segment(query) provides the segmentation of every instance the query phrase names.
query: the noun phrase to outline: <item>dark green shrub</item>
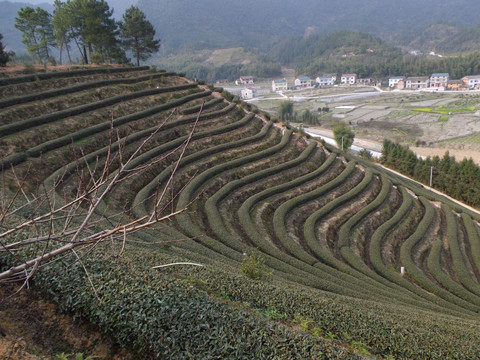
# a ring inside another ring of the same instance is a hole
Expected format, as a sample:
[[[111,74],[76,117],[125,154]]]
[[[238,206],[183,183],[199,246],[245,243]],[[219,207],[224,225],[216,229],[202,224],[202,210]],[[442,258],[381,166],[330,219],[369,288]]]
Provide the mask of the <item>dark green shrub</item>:
[[[249,254],[245,253],[241,265],[241,273],[248,278],[252,280],[264,280],[268,279],[271,275],[271,273],[265,265],[265,259],[258,251],[252,250]]]

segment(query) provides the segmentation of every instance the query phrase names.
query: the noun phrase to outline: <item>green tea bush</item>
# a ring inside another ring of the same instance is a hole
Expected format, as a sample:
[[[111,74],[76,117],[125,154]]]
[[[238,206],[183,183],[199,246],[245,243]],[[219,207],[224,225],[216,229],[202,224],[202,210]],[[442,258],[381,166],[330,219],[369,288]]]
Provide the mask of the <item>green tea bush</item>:
[[[197,105],[192,107],[191,107],[181,110],[181,114],[186,115],[197,113],[199,112],[202,106],[202,105]],[[203,104],[203,108],[204,110],[219,104],[223,102],[223,98],[215,98]]]
[[[471,250],[471,255],[473,260],[473,264],[479,272],[480,270],[480,237],[474,224],[470,216],[464,213],[462,215],[462,219],[466,230],[468,242],[470,246]]]
[[[464,262],[469,260],[464,258],[460,249],[459,240],[457,234],[458,225],[454,214],[449,206],[443,203],[442,208],[445,214],[447,225],[447,239],[449,246],[449,248],[456,274],[461,283],[471,292],[480,297],[480,285],[472,279]]]
[[[26,152],[29,156],[34,157],[46,152],[69,144],[73,141],[79,140],[103,131],[110,129],[111,123],[107,121],[78,131],[43,143],[27,150]],[[208,96],[210,92],[200,92],[185,96],[167,103],[132,114],[121,117],[113,120],[113,126],[117,127],[126,123],[138,120],[175,107],[196,99],[203,97]],[[169,127],[173,126],[169,123]]]
[[[158,74],[139,76],[141,77],[128,78],[110,79],[97,81],[93,81],[62,88],[49,90],[41,92],[8,98],[0,100],[0,107],[6,107],[44,99],[52,98],[90,89],[93,89],[105,86],[109,86],[121,84],[130,84],[137,83],[153,79],[159,78],[162,76],[170,76],[174,73],[166,73],[164,74]]]
[[[432,246],[427,259],[427,265],[430,273],[439,283],[453,294],[468,302],[468,308],[476,312],[480,311],[480,298],[469,292],[459,284],[451,278],[448,274],[444,272],[441,266],[441,255],[443,247],[442,241],[440,239],[436,239]],[[447,228],[447,238],[449,234],[451,239],[453,238],[452,229],[449,233]],[[446,214],[447,220],[450,214]],[[452,226],[452,220],[450,220],[450,226]],[[455,252],[455,249],[452,253],[452,256]]]
[[[125,101],[167,92],[196,88],[196,84],[186,84],[156,89],[149,89],[121,95],[116,96],[99,101],[79,106],[32,118],[19,121],[6,125],[0,126],[0,137],[12,134],[24,130],[68,117],[73,116],[98,109],[116,104]]]
[[[12,77],[0,79],[0,86],[16,84],[36,81],[37,79],[44,80],[56,78],[78,76],[94,74],[98,74],[105,73],[107,69],[111,73],[129,72],[136,71],[144,71],[149,69],[149,66],[142,66],[140,67],[129,67],[107,68],[101,68],[103,67],[85,69],[77,70],[72,70],[51,72],[17,77]]]
[[[314,254],[327,264],[340,270],[346,270],[344,263],[335,258],[331,252],[319,244],[315,235],[315,224],[325,216],[332,212],[337,208],[356,197],[370,185],[373,179],[373,173],[371,169],[367,169],[361,182],[347,193],[340,196],[319,209],[308,217],[304,223],[304,237],[307,244]],[[337,156],[332,154],[329,156],[333,158]]]
[[[350,162],[342,173],[334,179],[322,186],[308,193],[305,193],[285,202],[275,210],[273,218],[273,223],[275,234],[287,251],[306,263],[311,265],[315,264],[318,260],[309,254],[295,243],[289,235],[285,225],[285,219],[287,215],[293,208],[298,207],[306,203],[327,193],[340,185],[349,178],[356,167],[356,162]]]
[[[420,197],[420,200],[425,208],[425,214],[417,227],[416,231],[402,244],[400,251],[400,259],[402,264],[405,268],[407,275],[422,288],[459,307],[475,311],[475,307],[471,304],[459,298],[447,291],[431,282],[431,281],[416,265],[411,257],[413,247],[423,238],[434,218],[434,208],[427,199]]]

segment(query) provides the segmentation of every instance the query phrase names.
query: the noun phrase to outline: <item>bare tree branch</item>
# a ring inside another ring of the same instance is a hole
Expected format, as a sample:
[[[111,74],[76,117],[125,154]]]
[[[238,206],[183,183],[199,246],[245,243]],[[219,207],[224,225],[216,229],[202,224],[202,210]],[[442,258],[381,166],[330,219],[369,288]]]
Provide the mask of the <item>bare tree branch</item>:
[[[135,158],[144,151],[145,146],[161,129],[166,122],[177,112],[175,108],[130,154],[126,155],[127,137],[121,139],[118,131],[113,128],[113,112],[111,116],[107,151],[104,163],[100,166],[100,160],[89,161],[81,148],[79,158],[72,146],[75,170],[66,170],[48,189],[44,184],[40,185],[36,194],[27,197],[26,186],[32,169],[30,164],[23,178],[19,179],[12,166],[12,174],[17,188],[7,200],[5,184],[2,189],[2,201],[0,211],[0,229],[0,252],[12,257],[16,260],[17,264],[0,273],[0,282],[23,280],[23,286],[28,286],[28,282],[40,268],[51,262],[67,256],[71,251],[75,258],[67,267],[71,266],[74,262],[80,262],[97,299],[98,295],[82,259],[101,243],[107,241],[121,241],[121,248],[117,256],[121,256],[126,251],[129,234],[162,223],[186,211],[198,196],[180,210],[174,211],[173,204],[178,195],[173,193],[173,177],[178,168],[195,131],[203,109],[203,104],[186,140],[178,147],[145,164],[132,166]],[[172,167],[171,175],[162,193],[156,200],[151,213],[138,219],[132,219],[127,216],[127,210],[111,213],[99,207],[114,187],[152,168],[178,152],[179,155]],[[172,195],[167,205],[160,210],[159,206],[171,184]],[[13,216],[26,210],[30,211],[31,216],[13,222]],[[22,259],[19,250],[29,247],[31,256],[27,259]],[[173,210],[161,216],[170,204]],[[15,234],[22,234],[23,239],[14,240]],[[25,199],[17,208],[20,195]],[[116,163],[117,169],[111,171]],[[189,239],[178,239],[177,241],[184,241]],[[118,137],[114,143],[114,135]]]

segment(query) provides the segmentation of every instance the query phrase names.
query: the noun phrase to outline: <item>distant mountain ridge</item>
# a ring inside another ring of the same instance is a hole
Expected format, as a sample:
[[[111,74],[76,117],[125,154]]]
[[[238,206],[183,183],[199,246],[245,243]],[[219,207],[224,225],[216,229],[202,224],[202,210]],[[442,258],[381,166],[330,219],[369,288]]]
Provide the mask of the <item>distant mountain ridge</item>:
[[[466,26],[476,25],[479,21],[473,14],[480,14],[480,2],[476,0],[419,0],[325,0],[320,2],[316,0],[302,0],[301,5],[296,0],[245,0],[240,2],[229,0],[204,0],[200,1],[186,0],[139,0],[138,5],[147,15],[156,28],[158,36],[163,39],[163,43],[166,53],[181,48],[213,48],[237,46],[249,46],[261,49],[270,47],[280,40],[296,36],[301,36],[315,32],[328,33],[344,29],[361,30],[385,38],[403,29],[429,25],[439,21],[451,22]]]
[[[138,0],[138,5],[145,13],[156,29],[158,38],[162,40],[162,55],[184,50],[188,52],[192,50],[246,47],[254,48],[261,52],[266,52],[283,40],[295,37],[302,37],[316,33],[332,33],[339,30],[359,30],[406,47],[439,52],[453,52],[477,49],[480,37],[480,22],[474,14],[480,13],[480,1],[474,0],[388,0],[302,0],[300,4],[294,0],[245,0],[241,2],[229,0]],[[21,42],[21,34],[14,26],[14,20],[20,7],[33,4],[4,1],[0,1],[0,31],[4,36],[4,43],[11,49],[19,53],[26,52]],[[114,16],[120,20],[126,7],[137,2],[126,0],[111,0],[107,2],[114,11]],[[44,3],[39,5],[51,13],[53,9],[51,4]],[[439,22],[457,25],[442,28]],[[31,0],[37,2],[42,0]]]

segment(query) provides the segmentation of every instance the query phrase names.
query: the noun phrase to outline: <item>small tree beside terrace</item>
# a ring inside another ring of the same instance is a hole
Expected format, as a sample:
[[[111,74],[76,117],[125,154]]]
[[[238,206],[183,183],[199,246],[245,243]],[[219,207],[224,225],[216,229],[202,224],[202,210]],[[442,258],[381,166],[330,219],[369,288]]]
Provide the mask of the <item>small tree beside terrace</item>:
[[[355,135],[353,131],[349,128],[346,126],[344,122],[339,122],[334,128],[333,130],[334,138],[338,145],[342,150],[346,150],[350,148],[353,143]]]

